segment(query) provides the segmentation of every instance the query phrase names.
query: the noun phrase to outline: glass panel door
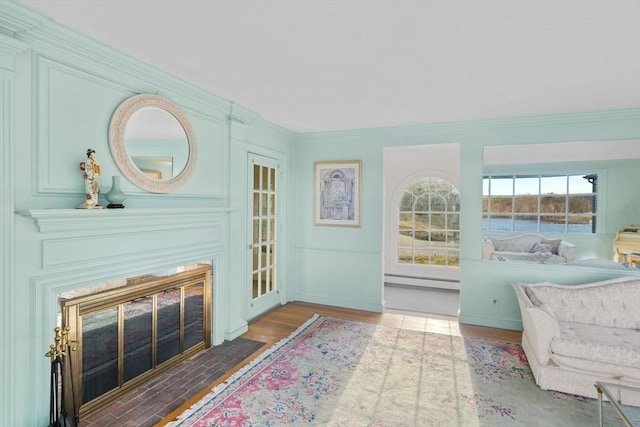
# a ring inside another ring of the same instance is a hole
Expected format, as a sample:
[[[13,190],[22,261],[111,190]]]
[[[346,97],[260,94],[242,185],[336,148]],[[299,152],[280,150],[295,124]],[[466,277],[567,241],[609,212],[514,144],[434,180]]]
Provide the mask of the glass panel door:
[[[250,155],[249,162],[249,180],[250,186],[249,205],[250,231],[251,240],[248,247],[252,254],[249,258],[250,284],[250,301],[249,313],[252,318],[280,302],[277,275],[277,269],[278,253],[277,249],[278,237],[278,210],[279,198],[278,194],[279,166],[275,160],[257,155]]]

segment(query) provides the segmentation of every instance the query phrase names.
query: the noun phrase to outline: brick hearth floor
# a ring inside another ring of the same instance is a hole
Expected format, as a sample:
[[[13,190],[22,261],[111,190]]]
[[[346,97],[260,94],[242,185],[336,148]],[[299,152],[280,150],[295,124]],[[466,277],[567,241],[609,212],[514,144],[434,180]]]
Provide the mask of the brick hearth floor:
[[[81,427],[106,427],[110,426],[127,427],[150,427],[162,420],[163,418],[213,382],[264,345],[263,343],[242,338],[236,339],[208,349],[204,352],[184,362],[156,378],[149,383],[130,392],[114,403],[89,417],[82,418],[79,423]]]

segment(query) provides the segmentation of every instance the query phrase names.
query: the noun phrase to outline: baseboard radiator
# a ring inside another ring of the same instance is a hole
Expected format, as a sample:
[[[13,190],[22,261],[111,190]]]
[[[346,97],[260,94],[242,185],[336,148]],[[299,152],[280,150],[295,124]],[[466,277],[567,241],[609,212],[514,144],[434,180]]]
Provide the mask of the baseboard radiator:
[[[459,290],[460,288],[460,284],[459,280],[453,279],[446,279],[430,277],[425,277],[405,275],[395,274],[385,274],[384,279],[385,284],[410,286],[434,288],[438,289]]]

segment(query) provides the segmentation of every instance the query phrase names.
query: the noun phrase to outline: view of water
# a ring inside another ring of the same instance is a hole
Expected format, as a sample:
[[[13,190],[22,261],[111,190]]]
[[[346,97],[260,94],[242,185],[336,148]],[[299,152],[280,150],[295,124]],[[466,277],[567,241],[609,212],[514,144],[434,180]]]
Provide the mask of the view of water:
[[[483,218],[482,226],[483,230],[489,230],[489,220],[491,223],[490,231],[518,231],[547,233],[565,233],[565,225],[551,222],[540,221],[540,230],[538,230],[538,221],[534,220],[499,218],[493,218],[489,219]],[[576,223],[574,224],[569,224],[566,232],[571,233],[592,233],[592,227],[591,223]]]

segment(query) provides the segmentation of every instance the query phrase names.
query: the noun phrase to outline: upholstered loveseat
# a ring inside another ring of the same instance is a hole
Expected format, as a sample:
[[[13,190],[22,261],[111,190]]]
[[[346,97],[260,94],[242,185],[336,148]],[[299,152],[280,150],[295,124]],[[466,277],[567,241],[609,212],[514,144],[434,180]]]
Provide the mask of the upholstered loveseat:
[[[482,247],[483,259],[491,260],[489,259],[504,261],[510,260],[527,261],[550,263],[565,263],[572,260],[574,250],[576,246],[560,239],[551,240],[540,234],[534,233],[527,233],[518,235],[506,237],[484,237]]]
[[[514,283],[513,286],[521,309],[523,328],[522,344],[537,384],[542,388],[595,398],[597,394],[594,385],[597,380],[640,387],[640,276],[618,278],[589,284],[570,286],[546,282],[534,284]]]

